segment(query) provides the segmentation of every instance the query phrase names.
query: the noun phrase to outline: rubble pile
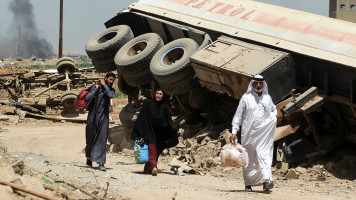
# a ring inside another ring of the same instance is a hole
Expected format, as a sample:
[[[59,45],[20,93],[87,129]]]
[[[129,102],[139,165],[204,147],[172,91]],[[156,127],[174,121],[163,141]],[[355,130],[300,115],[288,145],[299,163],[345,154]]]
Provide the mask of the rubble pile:
[[[17,199],[21,198],[28,199],[32,199],[40,197],[44,199],[87,199],[91,197],[76,189],[70,188],[65,182],[61,183],[61,181],[52,181],[44,176],[33,171],[25,165],[23,160],[19,160],[7,154],[6,147],[0,143],[0,155],[1,159],[0,172],[0,196],[4,199]]]
[[[169,162],[172,167],[171,170],[182,175],[181,171],[196,174],[205,174],[215,168],[219,166],[219,154],[222,146],[226,144],[230,143],[230,138],[231,134],[227,128],[229,126],[228,124],[212,125],[208,125],[204,127],[202,124],[194,125],[189,125],[181,124],[179,131],[179,143],[176,147],[168,149],[163,151],[162,155],[170,158],[174,158]]]

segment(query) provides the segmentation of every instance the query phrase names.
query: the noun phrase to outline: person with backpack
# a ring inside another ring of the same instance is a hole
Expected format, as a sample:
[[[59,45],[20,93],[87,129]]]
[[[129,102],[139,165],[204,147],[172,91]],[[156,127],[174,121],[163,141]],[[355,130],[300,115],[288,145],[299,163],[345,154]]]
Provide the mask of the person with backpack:
[[[108,135],[109,121],[109,113],[110,101],[114,96],[115,90],[112,86],[114,82],[116,77],[113,73],[110,72],[106,74],[105,79],[99,79],[99,82],[91,87],[89,93],[85,97],[85,101],[90,101],[89,106],[89,111],[87,119],[86,134],[86,143],[85,152],[87,160],[86,163],[89,167],[92,167],[92,162],[95,162],[99,164],[98,168],[102,171],[107,171],[104,165],[106,161],[106,143]]]

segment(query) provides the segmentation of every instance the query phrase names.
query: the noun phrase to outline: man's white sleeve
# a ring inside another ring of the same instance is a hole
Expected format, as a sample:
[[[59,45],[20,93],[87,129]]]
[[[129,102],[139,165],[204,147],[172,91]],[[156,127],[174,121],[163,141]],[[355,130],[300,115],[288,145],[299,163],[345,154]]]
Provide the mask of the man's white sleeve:
[[[243,96],[240,101],[237,109],[233,118],[232,123],[232,134],[234,134],[236,135],[239,130],[239,128],[242,122],[242,119],[245,106],[245,100],[244,96]]]
[[[276,116],[277,116],[277,112],[276,105],[275,106],[271,98],[270,99],[271,112]]]

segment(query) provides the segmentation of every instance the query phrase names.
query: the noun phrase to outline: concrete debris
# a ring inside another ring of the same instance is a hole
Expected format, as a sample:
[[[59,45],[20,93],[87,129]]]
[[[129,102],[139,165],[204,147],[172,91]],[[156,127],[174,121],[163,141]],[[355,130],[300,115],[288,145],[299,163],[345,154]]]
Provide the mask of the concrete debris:
[[[299,174],[295,169],[291,169],[287,172],[286,177],[288,179],[298,179],[299,178]]]
[[[0,115],[0,121],[9,121],[10,117],[5,115]]]
[[[225,144],[229,144],[230,142],[230,138],[232,134],[228,131],[230,130],[225,129],[222,133],[221,131],[220,137],[219,135],[218,141],[222,143],[221,144],[223,147]]]
[[[301,174],[303,174],[307,173],[307,170],[305,168],[301,167],[297,167],[296,170],[298,172]]]

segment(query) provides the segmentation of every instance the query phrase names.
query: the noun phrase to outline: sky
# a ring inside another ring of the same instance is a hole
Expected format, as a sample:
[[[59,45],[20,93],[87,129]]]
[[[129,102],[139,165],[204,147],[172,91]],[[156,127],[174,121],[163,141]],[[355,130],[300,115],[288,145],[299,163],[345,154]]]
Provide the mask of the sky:
[[[116,15],[119,11],[128,7],[132,3],[137,1],[135,0],[70,0],[64,0],[63,44],[63,53],[66,54],[70,53],[73,54],[78,53],[85,54],[84,45],[93,36],[104,29],[105,29],[104,23]],[[59,4],[60,0],[28,0],[33,6],[34,21],[37,26],[38,34],[39,39],[47,40],[52,46],[55,53],[58,53],[59,18]],[[290,8],[304,11],[326,16],[328,16],[329,0],[258,0],[258,1]],[[0,17],[1,21],[0,26],[0,39],[8,37],[10,35],[18,35],[18,30],[17,32],[10,28],[10,25],[13,20],[13,15],[9,9],[9,5],[13,0],[0,0]]]

